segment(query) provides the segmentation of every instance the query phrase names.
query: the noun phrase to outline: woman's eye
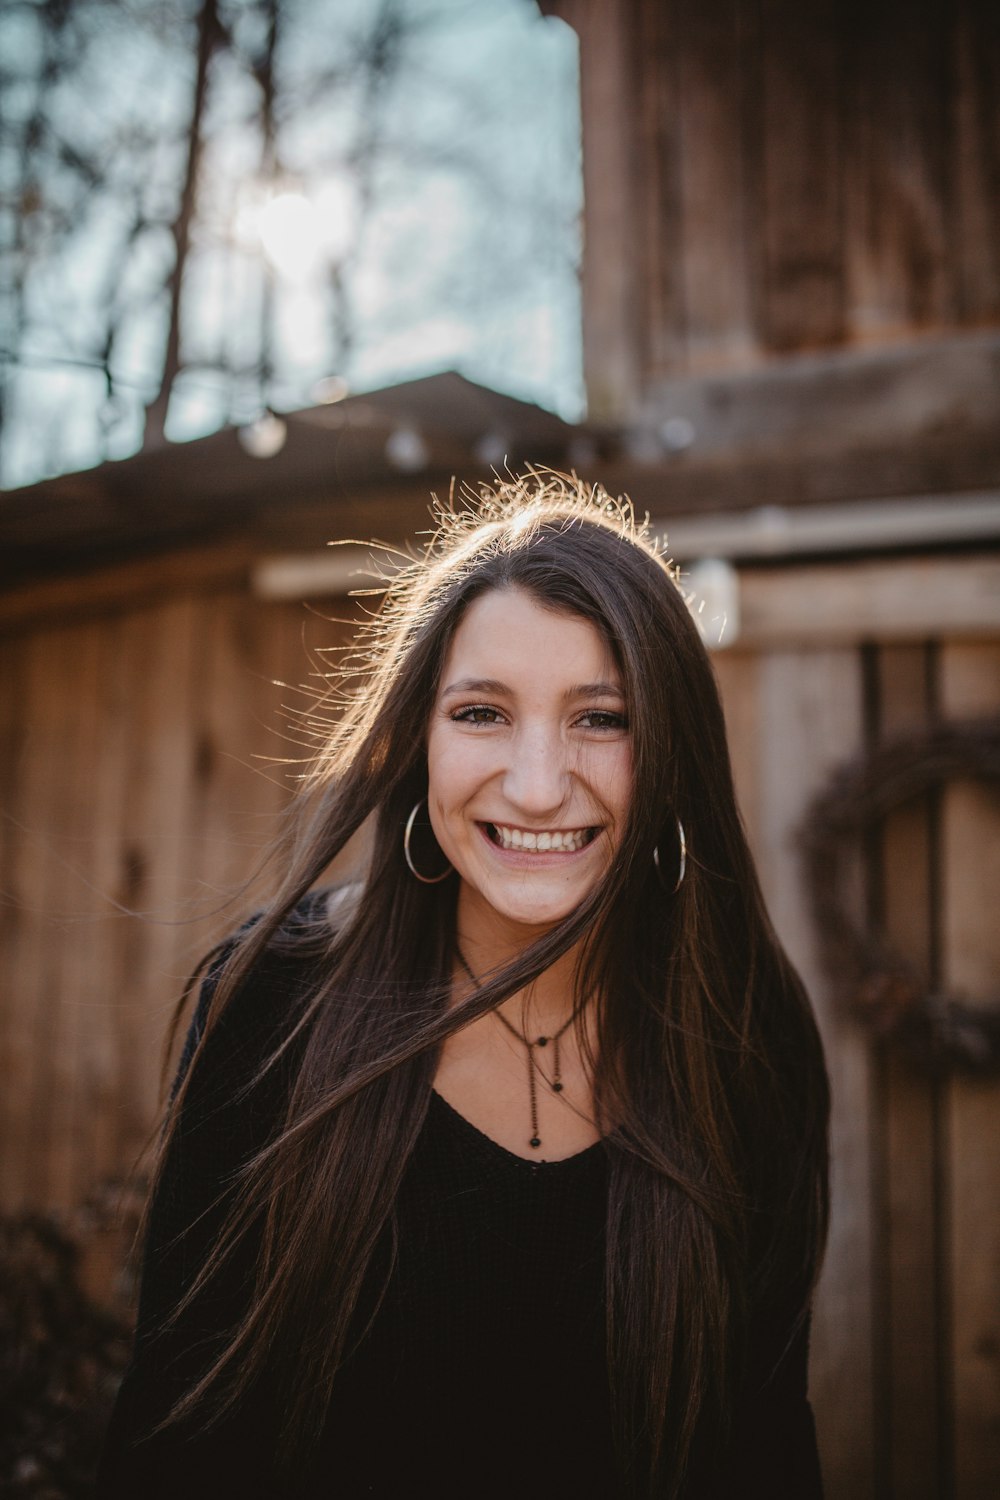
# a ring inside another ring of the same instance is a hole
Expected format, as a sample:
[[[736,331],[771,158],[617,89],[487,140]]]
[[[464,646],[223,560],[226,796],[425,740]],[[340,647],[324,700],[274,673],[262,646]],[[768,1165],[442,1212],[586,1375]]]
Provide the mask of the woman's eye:
[[[578,722],[581,727],[602,730],[623,730],[628,728],[627,720],[624,715],[612,711],[600,710],[591,710],[582,715]]]
[[[483,705],[475,705],[458,711],[452,715],[453,721],[477,725],[494,724],[500,721],[499,711],[494,708]]]

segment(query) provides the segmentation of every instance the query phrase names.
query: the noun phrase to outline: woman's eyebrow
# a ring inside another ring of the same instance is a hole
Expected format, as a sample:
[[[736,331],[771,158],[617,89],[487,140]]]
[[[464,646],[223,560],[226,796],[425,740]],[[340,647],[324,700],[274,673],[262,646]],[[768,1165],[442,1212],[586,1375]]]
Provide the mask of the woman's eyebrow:
[[[596,681],[588,683],[583,683],[567,689],[565,697],[569,699],[581,697],[606,697],[623,698],[624,694],[621,686],[609,681]]]
[[[442,696],[454,693],[473,693],[492,694],[499,696],[512,696],[514,691],[509,685],[497,679],[481,678],[465,678],[448,685],[441,690]],[[624,694],[620,686],[608,681],[595,681],[574,685],[567,688],[564,694],[565,699],[605,697],[622,698]]]
[[[451,693],[486,693],[500,695],[510,695],[513,691],[508,685],[496,679],[480,678],[466,678],[455,682],[442,689],[442,696]]]

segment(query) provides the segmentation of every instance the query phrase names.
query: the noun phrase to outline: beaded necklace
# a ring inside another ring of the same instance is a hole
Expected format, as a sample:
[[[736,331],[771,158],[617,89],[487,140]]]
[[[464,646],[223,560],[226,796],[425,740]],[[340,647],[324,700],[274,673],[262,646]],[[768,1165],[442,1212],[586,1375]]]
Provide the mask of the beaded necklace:
[[[542,1146],[539,1130],[537,1080],[539,1073],[555,1094],[563,1092],[559,1041],[573,1022],[574,1014],[551,1036],[541,1035],[533,1039],[526,1036],[498,1010],[494,1010],[494,1014],[525,1048],[528,1068],[528,1079],[531,1134],[528,1144],[536,1150]],[[543,1049],[551,1044],[553,1051],[553,1073],[551,1081],[547,1078],[534,1056],[535,1049]],[[472,983],[478,990],[481,986],[460,948],[456,947],[456,953],[462,967]]]

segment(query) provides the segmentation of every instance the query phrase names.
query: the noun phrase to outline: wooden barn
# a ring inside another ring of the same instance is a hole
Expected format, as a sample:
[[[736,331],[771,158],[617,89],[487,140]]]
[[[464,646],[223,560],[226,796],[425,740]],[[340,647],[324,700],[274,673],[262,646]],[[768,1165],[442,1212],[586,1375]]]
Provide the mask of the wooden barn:
[[[824,1029],[834,1093],[834,1218],[813,1329],[812,1386],[830,1500],[986,1500],[1000,1493],[1000,754],[1000,10],[986,0],[788,3],[784,0],[555,0],[540,7],[574,26],[580,41],[585,190],[584,337],[590,416],[579,428],[450,373],[288,416],[287,444],[269,460],[248,456],[232,431],[9,493],[0,503],[0,762],[3,791],[0,928],[0,1208],[75,1211],[100,1184],[127,1173],[157,1116],[164,1030],[185,974],[239,907],[230,903],[274,829],[302,752],[286,715],[323,648],[343,640],[370,557],[363,546],[326,549],[329,540],[405,542],[427,526],[430,492],[487,477],[494,462],[573,468],[647,509],[700,598],[726,707],[741,803],[776,925],[810,987]]]

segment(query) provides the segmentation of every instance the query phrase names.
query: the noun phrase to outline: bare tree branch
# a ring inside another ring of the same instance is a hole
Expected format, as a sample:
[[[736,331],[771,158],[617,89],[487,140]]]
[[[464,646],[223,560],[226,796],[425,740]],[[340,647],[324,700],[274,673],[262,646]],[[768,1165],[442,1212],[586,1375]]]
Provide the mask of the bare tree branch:
[[[216,0],[202,0],[198,21],[196,64],[186,167],[177,219],[172,228],[175,250],[175,260],[168,282],[170,312],[162,375],[158,391],[146,409],[143,447],[151,447],[164,441],[166,417],[172,388],[180,368],[182,290],[196,208],[199,171],[203,147],[202,132],[210,64],[214,53],[222,38]]]

